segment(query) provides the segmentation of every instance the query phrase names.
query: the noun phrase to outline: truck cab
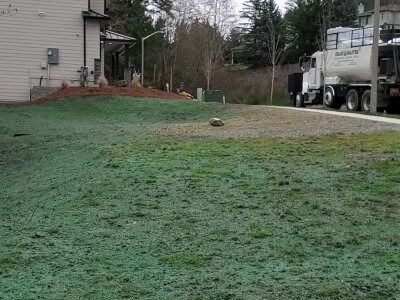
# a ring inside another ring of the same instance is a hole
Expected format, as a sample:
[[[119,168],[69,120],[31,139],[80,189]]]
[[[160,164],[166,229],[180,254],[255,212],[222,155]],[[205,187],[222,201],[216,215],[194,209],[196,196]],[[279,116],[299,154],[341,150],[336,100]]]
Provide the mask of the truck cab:
[[[304,56],[299,59],[299,66],[303,73],[294,73],[289,76],[289,91],[291,99],[297,107],[303,107],[307,104],[322,104],[323,80],[323,64],[324,62],[323,57],[324,53],[320,51],[310,56]]]

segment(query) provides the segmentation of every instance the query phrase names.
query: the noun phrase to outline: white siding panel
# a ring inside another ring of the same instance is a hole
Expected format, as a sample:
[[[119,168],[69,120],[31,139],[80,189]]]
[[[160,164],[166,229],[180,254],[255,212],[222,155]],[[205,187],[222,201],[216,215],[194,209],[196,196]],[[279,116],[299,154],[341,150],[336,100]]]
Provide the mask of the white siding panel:
[[[91,10],[92,10],[99,13],[104,13],[104,0],[91,0]]]
[[[393,17],[394,20],[393,21],[394,24],[400,24],[400,12],[396,12]]]
[[[90,37],[90,41],[88,38],[87,45],[87,64],[89,67],[89,71],[94,71],[94,60],[96,59],[100,59],[101,52],[100,51],[100,23],[98,22],[92,21],[94,22],[88,22],[87,27],[87,32],[92,34],[88,34],[88,37]],[[90,74],[89,81],[94,81],[94,75]]]
[[[0,18],[0,101],[10,100],[12,101],[29,100],[31,86],[38,85],[40,76],[47,77],[47,69],[41,69],[41,63],[47,63],[47,48],[59,48],[60,53],[59,64],[50,66],[50,86],[60,86],[60,79],[64,78],[79,83],[79,75],[78,71],[84,62],[84,45],[82,12],[88,9],[86,0],[55,1],[51,0],[18,0],[10,1],[0,0],[0,10],[7,11]],[[87,64],[89,72],[93,71],[95,58],[100,58],[100,26],[97,20],[87,20]],[[17,9],[16,13],[8,15],[7,10],[11,2],[11,9]],[[93,81],[93,75],[89,76],[89,81]],[[47,85],[46,78],[42,84]]]

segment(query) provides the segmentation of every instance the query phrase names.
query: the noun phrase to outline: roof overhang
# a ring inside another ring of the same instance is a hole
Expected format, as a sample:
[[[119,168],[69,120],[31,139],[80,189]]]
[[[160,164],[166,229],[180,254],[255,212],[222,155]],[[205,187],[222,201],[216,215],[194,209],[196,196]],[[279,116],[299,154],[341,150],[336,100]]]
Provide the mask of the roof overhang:
[[[119,33],[108,30],[107,31],[106,29],[105,34],[102,35],[101,39],[104,41],[115,44],[131,44],[136,42],[136,39],[132,37],[127,36]]]
[[[85,19],[91,19],[104,20],[108,20],[111,18],[107,15],[96,12],[92,10],[87,10],[89,11],[82,11],[82,17]]]
[[[101,40],[104,44],[105,46],[105,50],[108,52],[123,52],[126,48],[124,47],[128,46],[129,48],[131,48],[135,45],[137,40],[135,38],[131,37],[115,32],[106,29],[105,33],[102,33]]]

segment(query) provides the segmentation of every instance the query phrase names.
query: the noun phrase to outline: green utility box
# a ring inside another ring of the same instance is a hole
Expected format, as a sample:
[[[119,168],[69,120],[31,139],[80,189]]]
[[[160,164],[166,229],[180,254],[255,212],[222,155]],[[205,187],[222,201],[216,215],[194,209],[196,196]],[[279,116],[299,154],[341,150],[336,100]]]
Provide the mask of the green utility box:
[[[224,103],[224,96],[222,91],[220,90],[205,90],[204,92],[204,96],[203,98],[205,102],[215,102]]]

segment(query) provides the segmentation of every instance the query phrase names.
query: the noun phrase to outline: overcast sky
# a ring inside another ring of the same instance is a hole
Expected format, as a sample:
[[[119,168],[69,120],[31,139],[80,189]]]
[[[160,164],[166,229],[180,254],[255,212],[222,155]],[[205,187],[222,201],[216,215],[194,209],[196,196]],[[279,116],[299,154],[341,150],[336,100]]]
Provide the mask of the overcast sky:
[[[247,0],[234,0],[237,4],[237,12],[239,12],[241,10],[242,4]],[[286,0],[275,0],[276,2],[279,6],[282,11],[284,9]]]

